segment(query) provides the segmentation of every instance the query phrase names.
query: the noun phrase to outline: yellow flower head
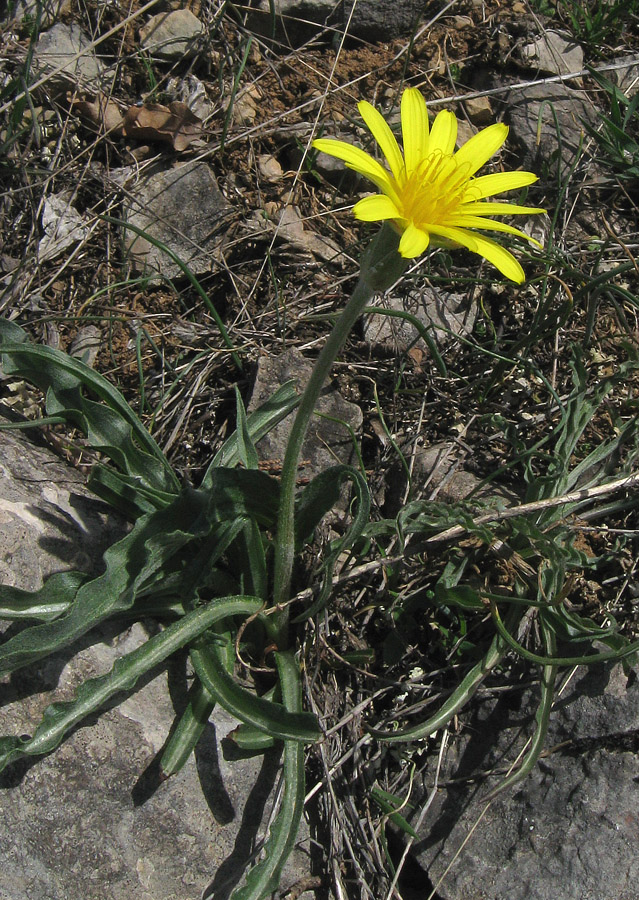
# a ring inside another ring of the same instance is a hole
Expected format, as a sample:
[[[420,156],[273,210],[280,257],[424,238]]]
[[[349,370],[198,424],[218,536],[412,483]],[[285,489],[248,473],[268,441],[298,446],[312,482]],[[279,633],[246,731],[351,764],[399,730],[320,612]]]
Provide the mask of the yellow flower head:
[[[382,193],[365,197],[355,204],[353,211],[356,218],[365,221],[389,221],[401,234],[399,253],[406,258],[415,258],[424,252],[433,238],[438,243],[461,245],[485,258],[509,279],[519,283],[525,281],[523,269],[511,253],[491,239],[470,229],[482,229],[508,233],[538,243],[518,229],[487,217],[506,214],[543,213],[544,209],[497,202],[484,202],[486,198],[498,193],[524,187],[538,180],[533,173],[520,171],[497,173],[474,177],[476,172],[504,145],[509,128],[501,123],[493,124],[473,136],[456,153],[457,119],[451,111],[440,111],[430,129],[426,104],[420,92],[415,87],[404,90],[401,102],[401,118],[403,155],[390,128],[379,112],[365,100],[358,104],[359,111],[386,159],[390,172],[363,150],[336,139],[318,139],[313,142],[314,148],[344,161],[348,167],[358,172],[374,183]]]

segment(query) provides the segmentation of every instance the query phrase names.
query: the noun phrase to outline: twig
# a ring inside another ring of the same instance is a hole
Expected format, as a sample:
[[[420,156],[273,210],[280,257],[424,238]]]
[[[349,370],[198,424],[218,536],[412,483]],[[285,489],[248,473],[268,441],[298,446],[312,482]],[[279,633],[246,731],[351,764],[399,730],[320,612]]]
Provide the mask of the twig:
[[[512,507],[492,510],[474,518],[471,525],[476,526],[558,507],[563,505],[595,499],[622,490],[632,488],[639,483],[639,471],[632,474],[595,487],[576,490],[556,497],[531,502]],[[374,573],[388,566],[400,564],[421,552],[430,545],[449,541],[459,537],[466,533],[468,529],[465,525],[456,525],[429,537],[414,546],[406,546],[403,553],[397,556],[381,558],[352,568],[333,579],[332,586],[337,587],[348,582]],[[308,600],[313,594],[313,588],[308,588],[298,593],[293,599],[294,602]]]

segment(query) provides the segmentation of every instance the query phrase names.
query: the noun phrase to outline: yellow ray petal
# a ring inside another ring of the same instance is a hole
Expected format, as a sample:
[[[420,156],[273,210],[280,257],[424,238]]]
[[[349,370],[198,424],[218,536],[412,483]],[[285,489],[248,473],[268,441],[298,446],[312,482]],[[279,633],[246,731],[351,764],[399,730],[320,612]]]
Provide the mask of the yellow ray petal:
[[[343,141],[332,139],[317,139],[311,144],[315,149],[342,160],[350,168],[358,172],[372,181],[384,192],[393,192],[389,174],[377,161],[366,152]]]
[[[376,195],[368,196],[358,201],[353,208],[353,213],[356,218],[362,221],[378,221],[401,218],[400,213],[390,197],[383,195]]]
[[[454,150],[457,136],[457,121],[455,115],[451,112],[447,110],[441,110],[434,120],[429,139],[428,150],[429,155],[439,151],[444,156],[452,154]]]
[[[429,234],[415,227],[411,222],[403,232],[399,245],[399,252],[402,257],[407,258],[415,258],[421,255],[427,248],[430,240]]]
[[[401,101],[401,114],[402,136],[407,177],[410,176],[427,154],[429,142],[429,125],[428,114],[425,101],[420,91],[414,88],[409,88],[404,91]]]
[[[479,132],[469,139],[455,154],[455,159],[458,165],[468,166],[468,175],[472,175],[490,159],[504,143],[508,134],[508,127],[502,123],[495,123]]]
[[[433,226],[430,230],[435,234],[457,243],[482,256],[490,262],[506,277],[520,284],[525,280],[524,271],[513,255],[503,247],[485,236],[469,232],[459,228],[452,228],[441,226]]]
[[[384,118],[372,105],[365,101],[361,101],[358,105],[359,112],[383,153],[395,178],[398,179],[403,171],[404,164],[402,155],[396,140],[390,128]]]
[[[541,243],[524,232],[503,222],[480,217],[461,215],[457,215],[446,220],[446,224],[452,227],[467,228],[479,228],[485,230],[506,233],[517,236],[533,243],[540,248],[544,247]]]
[[[477,201],[502,192],[525,187],[537,181],[539,177],[530,172],[516,171],[510,172],[496,173],[478,177],[472,180],[467,189],[465,200],[472,201]]]
[[[467,214],[486,216],[498,215],[533,214],[546,213],[547,209],[541,208],[530,207],[504,202],[471,202],[463,204],[460,208],[460,214],[466,215]]]

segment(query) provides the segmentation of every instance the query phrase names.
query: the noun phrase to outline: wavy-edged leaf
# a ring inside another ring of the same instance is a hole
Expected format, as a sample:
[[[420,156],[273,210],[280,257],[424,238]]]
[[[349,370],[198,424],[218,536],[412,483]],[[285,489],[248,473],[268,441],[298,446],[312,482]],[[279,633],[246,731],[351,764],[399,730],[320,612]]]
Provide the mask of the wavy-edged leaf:
[[[139,479],[99,463],[92,467],[87,480],[87,486],[98,497],[132,521],[137,520],[140,516],[168,506],[175,497],[175,493],[156,490],[148,490]]]
[[[125,473],[140,480],[148,489],[176,494],[180,488],[179,482],[164,454],[119,391],[102,376],[81,361],[53,348],[31,344],[26,338],[16,341],[16,326],[0,318],[0,352],[5,375],[18,375],[42,389],[46,395],[46,408],[49,415],[61,416],[84,432],[92,446],[109,456]],[[101,402],[97,402],[84,396],[83,389],[91,391]]]
[[[10,586],[0,585],[0,619],[12,620],[49,622],[57,618],[69,609],[76,596],[79,588],[91,578],[84,573],[73,571],[52,574],[41,589],[32,592]]]
[[[205,490],[210,493],[212,514],[221,522],[240,517],[251,519],[264,526],[271,527],[276,521],[279,502],[279,481],[264,471],[219,467],[213,470]]]
[[[105,573],[80,586],[69,609],[53,621],[28,628],[13,637],[0,647],[0,673],[7,673],[34,662],[79,638],[93,627],[113,614],[124,613],[132,607],[138,594],[152,576],[179,550],[189,541],[206,536],[211,531],[210,498],[205,494],[188,488],[166,509],[157,511],[138,520],[130,533],[104,552]]]
[[[284,786],[280,807],[263,848],[263,858],[247,873],[245,885],[234,891],[229,900],[261,900],[277,889],[283,868],[295,845],[304,808],[305,786],[304,753],[302,744],[294,740],[286,740],[284,747],[283,774]],[[301,688],[299,668],[291,651],[275,653],[284,704],[290,715],[301,715]]]
[[[49,752],[59,745],[67,732],[85,718],[99,709],[118,692],[132,690],[142,675],[161,663],[173,653],[191,642],[216,623],[234,615],[250,615],[256,613],[263,604],[256,598],[240,596],[219,598],[206,606],[192,611],[138,648],[116,661],[110,673],[87,681],[80,685],[73,700],[54,703],[45,710],[42,720],[31,738],[6,737],[0,738],[0,771],[11,762],[26,755],[38,755]]]
[[[257,696],[239,685],[227,671],[222,660],[222,650],[218,645],[200,643],[190,649],[190,657],[197,676],[219,704],[238,719],[259,729],[276,738],[304,743],[315,742],[321,734],[317,721],[312,714],[299,712],[291,713],[281,704]]]

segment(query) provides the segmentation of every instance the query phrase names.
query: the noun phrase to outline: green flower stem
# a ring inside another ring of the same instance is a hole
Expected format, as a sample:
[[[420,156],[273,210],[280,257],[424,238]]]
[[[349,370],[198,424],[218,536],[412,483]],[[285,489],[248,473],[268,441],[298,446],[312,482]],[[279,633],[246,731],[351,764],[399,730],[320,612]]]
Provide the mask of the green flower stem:
[[[384,224],[363,256],[358,283],[320,353],[300,402],[290,435],[283,463],[280,490],[280,501],[275,551],[274,602],[277,607],[285,604],[290,596],[295,550],[295,520],[294,511],[297,471],[303,443],[323,386],[329,375],[331,367],[357,320],[376,292],[389,288],[405,271],[407,263],[397,252],[399,237],[389,224]],[[285,649],[287,641],[286,626],[288,619],[287,610],[282,609],[275,616],[269,617],[272,635],[280,650]]]

